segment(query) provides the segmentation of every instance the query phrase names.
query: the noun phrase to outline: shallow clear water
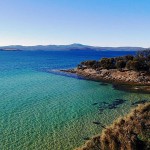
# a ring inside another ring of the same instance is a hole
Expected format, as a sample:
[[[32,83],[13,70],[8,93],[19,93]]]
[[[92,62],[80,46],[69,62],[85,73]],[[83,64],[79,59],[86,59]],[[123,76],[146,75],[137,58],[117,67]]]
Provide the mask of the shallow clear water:
[[[118,55],[123,55],[129,52],[53,52],[43,52],[40,51],[36,52],[0,52],[0,149],[3,150],[70,150],[83,144],[84,142],[83,138],[92,136],[101,132],[102,128],[100,126],[93,124],[93,121],[99,121],[105,125],[109,124],[116,118],[128,112],[131,106],[131,102],[136,100],[149,99],[150,97],[148,94],[126,93],[126,92],[113,89],[112,85],[102,85],[98,82],[83,80],[73,77],[64,76],[51,73],[49,73],[49,70],[75,67],[80,61],[91,59],[98,59],[101,57],[110,57]],[[105,109],[101,115],[99,112],[98,105],[93,105],[93,103],[107,102],[112,103],[116,98],[127,100],[115,109]]]

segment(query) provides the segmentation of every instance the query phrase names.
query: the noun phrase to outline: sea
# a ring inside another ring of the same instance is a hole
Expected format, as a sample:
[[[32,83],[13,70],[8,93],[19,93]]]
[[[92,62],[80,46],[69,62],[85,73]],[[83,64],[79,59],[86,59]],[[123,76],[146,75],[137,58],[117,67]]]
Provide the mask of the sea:
[[[132,104],[137,101],[146,100],[150,100],[150,94],[135,93],[117,90],[113,88],[113,85],[94,81],[86,80],[80,77],[73,75],[60,73],[56,70],[62,69],[75,68],[81,61],[90,60],[99,60],[103,57],[111,57],[120,56],[128,54],[136,55],[134,51],[32,51],[0,51],[0,150],[72,150],[84,144],[88,138],[101,133],[102,129],[102,125],[106,126],[112,123],[115,119],[128,113],[133,106]],[[116,100],[121,100],[120,103],[116,104]],[[117,105],[114,107],[107,107],[115,104]]]

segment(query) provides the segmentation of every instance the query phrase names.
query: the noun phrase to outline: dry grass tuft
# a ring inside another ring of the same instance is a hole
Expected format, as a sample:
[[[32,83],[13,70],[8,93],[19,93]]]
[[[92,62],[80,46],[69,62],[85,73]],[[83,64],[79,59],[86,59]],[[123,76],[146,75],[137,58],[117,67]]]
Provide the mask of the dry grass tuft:
[[[101,135],[97,136],[94,137],[85,144],[84,147],[76,149],[77,150],[150,150],[150,101],[149,103],[138,105],[138,107],[134,109],[126,116],[122,118],[117,119],[114,123],[103,130]]]

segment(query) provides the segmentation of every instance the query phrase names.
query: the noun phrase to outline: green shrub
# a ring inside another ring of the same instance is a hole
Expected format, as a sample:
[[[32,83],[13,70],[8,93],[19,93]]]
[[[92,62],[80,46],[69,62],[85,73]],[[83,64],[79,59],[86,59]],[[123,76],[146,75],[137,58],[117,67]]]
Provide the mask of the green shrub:
[[[130,60],[129,60],[126,65],[126,69],[127,68],[130,70],[138,71],[139,69],[139,62],[138,61]]]
[[[100,64],[103,69],[111,69],[115,68],[115,62],[114,58],[103,58],[100,60]]]
[[[126,61],[122,60],[120,60],[116,62],[116,68],[119,69],[125,68],[126,64]]]

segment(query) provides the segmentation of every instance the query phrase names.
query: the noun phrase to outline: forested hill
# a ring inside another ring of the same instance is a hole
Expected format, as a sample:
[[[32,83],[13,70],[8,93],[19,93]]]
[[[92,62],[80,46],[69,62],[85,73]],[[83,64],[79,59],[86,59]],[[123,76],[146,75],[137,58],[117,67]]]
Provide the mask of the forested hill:
[[[31,51],[38,50],[43,50],[47,51],[51,50],[58,51],[62,51],[67,50],[65,51],[74,50],[82,50],[86,51],[87,49],[87,51],[91,50],[100,51],[133,51],[144,50],[144,48],[140,47],[101,47],[93,46],[78,44],[72,44],[68,45],[43,45],[29,46],[15,45],[5,46],[1,46],[0,49],[1,50],[13,51],[18,50],[33,50]]]

